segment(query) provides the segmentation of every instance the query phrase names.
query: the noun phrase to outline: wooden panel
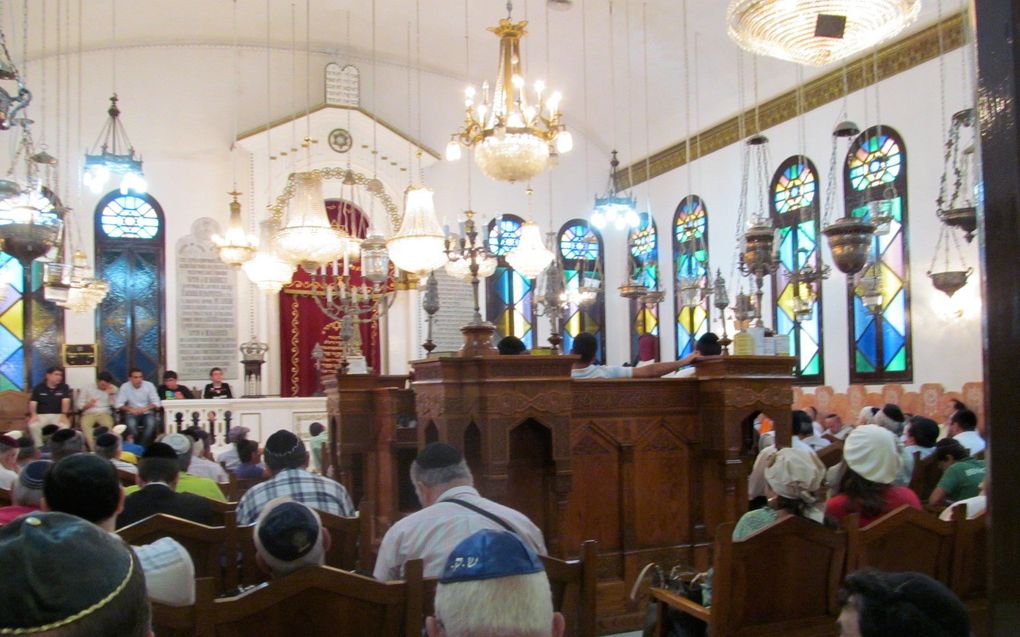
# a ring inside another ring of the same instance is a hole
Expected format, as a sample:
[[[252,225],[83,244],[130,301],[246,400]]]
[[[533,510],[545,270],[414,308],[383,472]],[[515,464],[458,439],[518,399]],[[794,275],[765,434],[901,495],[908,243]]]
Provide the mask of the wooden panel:
[[[572,427],[571,438],[571,461],[573,473],[573,482],[579,485],[597,484],[598,488],[573,490],[563,513],[563,546],[577,546],[586,539],[597,539],[601,550],[610,551],[622,548],[620,504],[620,455],[618,447],[601,431],[591,424]]]
[[[636,443],[634,453],[635,477],[633,488],[634,498],[634,515],[630,523],[635,531],[635,548],[649,548],[675,545],[690,541],[690,466],[687,444],[662,424],[649,429]]]

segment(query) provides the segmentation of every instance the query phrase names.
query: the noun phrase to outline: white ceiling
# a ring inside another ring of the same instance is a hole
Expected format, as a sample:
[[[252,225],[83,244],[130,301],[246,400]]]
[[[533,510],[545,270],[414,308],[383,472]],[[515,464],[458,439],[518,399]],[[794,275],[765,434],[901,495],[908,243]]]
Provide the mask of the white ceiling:
[[[738,111],[738,47],[725,35],[726,0],[615,0],[614,9],[615,93],[610,72],[609,0],[576,0],[569,11],[547,11],[544,0],[517,0],[513,18],[530,20],[524,55],[530,78],[544,77],[549,86],[563,91],[566,120],[571,127],[592,132],[601,147],[619,147],[624,164],[646,153],[643,48],[642,12],[647,12],[648,119],[652,152],[685,137],[685,66],[697,77],[696,104],[690,116],[692,128],[704,128]],[[376,0],[376,49],[381,60],[401,64],[408,60],[408,28],[411,32],[412,61],[416,58],[414,34],[420,29],[422,68],[474,84],[495,74],[497,39],[484,30],[506,15],[504,0]],[[235,3],[229,0],[84,0],[82,48],[86,51],[120,47],[184,44],[230,45],[233,39],[232,19]],[[298,46],[304,50],[306,6],[311,5],[311,49],[370,58],[372,51],[372,1],[364,0],[237,0],[237,40],[245,47],[265,47],[267,40],[267,6],[270,44],[283,49],[291,48],[291,14],[294,9]],[[28,55],[31,60],[57,49],[57,13],[73,35],[71,50],[77,49],[78,0],[31,0]],[[765,58],[757,58],[758,95],[761,101],[791,88],[798,82],[798,69],[794,64]],[[5,7],[4,26],[17,25],[12,56],[20,60],[21,3],[11,2]],[[920,18],[910,32],[936,22],[938,3],[925,0]],[[745,54],[745,106],[753,102],[752,57]],[[465,71],[465,6],[469,11],[470,72]],[[942,0],[944,15],[960,10],[964,0]],[[690,42],[684,35],[684,4],[688,6]],[[804,80],[829,70],[804,68]],[[114,42],[111,16],[115,5],[117,38]],[[44,44],[42,36],[44,14],[48,33]],[[692,53],[685,65],[685,42]],[[551,70],[546,72],[547,45]],[[584,99],[587,74],[587,116]],[[696,71],[693,47],[697,42]],[[415,22],[420,7],[420,28]]]

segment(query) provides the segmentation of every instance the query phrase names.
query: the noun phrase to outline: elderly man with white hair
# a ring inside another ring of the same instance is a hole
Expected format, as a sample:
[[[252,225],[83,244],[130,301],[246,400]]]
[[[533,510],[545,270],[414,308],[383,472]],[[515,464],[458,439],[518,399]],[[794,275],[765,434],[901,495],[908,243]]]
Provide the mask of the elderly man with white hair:
[[[426,619],[426,630],[429,637],[475,637],[483,635],[498,635],[502,637],[562,637],[565,627],[564,616],[553,610],[551,588],[541,560],[518,535],[500,530],[482,529],[460,542],[449,555],[437,587],[433,616]]]
[[[322,527],[319,514],[306,505],[286,497],[280,497],[269,502],[262,510],[255,524],[254,537],[257,564],[265,572],[275,578],[282,577],[307,566],[324,565],[325,556],[331,545],[331,538],[328,530]]]

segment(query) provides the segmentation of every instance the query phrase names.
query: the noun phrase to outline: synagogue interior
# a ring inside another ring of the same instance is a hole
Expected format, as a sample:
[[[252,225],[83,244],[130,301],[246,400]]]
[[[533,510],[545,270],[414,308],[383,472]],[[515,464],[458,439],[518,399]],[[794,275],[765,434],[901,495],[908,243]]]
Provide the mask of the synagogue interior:
[[[1006,0],[11,0],[0,4],[0,361],[0,569],[16,575],[0,594],[44,597],[75,580],[39,582],[33,572],[59,572],[26,547],[46,531],[97,547],[96,524],[124,540],[104,547],[145,572],[147,624],[155,634],[492,635],[456,625],[451,601],[463,587],[545,570],[553,629],[499,635],[1012,635],[1020,621],[1020,559],[1012,545],[1020,528],[1019,446],[1006,430],[1016,418],[1020,227],[1016,79],[1020,7]],[[0,613],[0,633],[87,623],[126,587],[66,609]],[[113,464],[117,511],[92,520],[73,507],[98,491],[74,491]],[[909,604],[895,628],[865,630],[870,604]],[[178,548],[182,572],[157,574],[150,551]],[[504,564],[510,544],[538,566]],[[458,575],[460,554],[489,573]],[[305,524],[314,540],[300,550],[289,544]],[[116,568],[95,569],[97,595]]]

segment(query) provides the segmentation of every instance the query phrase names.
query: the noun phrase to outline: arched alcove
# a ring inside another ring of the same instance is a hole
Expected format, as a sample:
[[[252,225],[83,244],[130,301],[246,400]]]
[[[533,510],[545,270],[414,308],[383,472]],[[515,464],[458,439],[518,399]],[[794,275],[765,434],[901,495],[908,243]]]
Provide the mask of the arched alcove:
[[[437,428],[434,422],[429,422],[425,430],[425,443],[428,444],[439,441],[439,433]]]
[[[468,465],[477,481],[482,465],[482,442],[481,433],[476,423],[471,422],[464,431],[463,438],[463,454]]]
[[[509,432],[506,504],[524,513],[545,533],[550,529],[554,510],[552,482],[554,475],[554,463],[552,459],[552,438],[550,429],[530,417]]]

